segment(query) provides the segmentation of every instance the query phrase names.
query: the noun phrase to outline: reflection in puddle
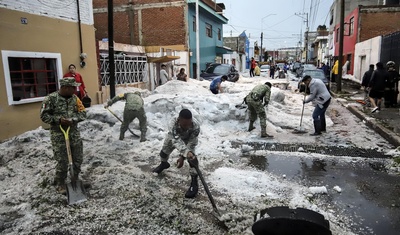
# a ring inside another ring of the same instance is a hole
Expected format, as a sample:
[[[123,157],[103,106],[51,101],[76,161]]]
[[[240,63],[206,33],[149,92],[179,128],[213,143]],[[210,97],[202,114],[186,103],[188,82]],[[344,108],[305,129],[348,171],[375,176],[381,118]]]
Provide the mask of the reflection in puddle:
[[[293,156],[272,153],[267,156],[246,156],[249,160],[249,165],[263,171],[267,171],[279,176],[285,176],[287,179],[295,181],[307,187],[312,186],[326,186],[328,190],[328,195],[320,199],[326,201],[327,205],[334,206],[336,213],[341,213],[352,219],[351,223],[351,227],[354,233],[359,234],[399,234],[400,228],[400,176],[389,175],[373,166],[382,165],[382,162],[370,160],[368,162],[360,161],[338,161],[337,157],[318,158]],[[338,193],[332,189],[337,185],[342,189],[342,193]]]

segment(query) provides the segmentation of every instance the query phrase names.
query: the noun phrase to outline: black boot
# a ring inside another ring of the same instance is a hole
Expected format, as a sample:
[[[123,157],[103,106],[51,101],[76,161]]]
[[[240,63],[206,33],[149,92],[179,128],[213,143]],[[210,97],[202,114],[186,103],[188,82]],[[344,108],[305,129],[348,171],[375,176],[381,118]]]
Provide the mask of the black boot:
[[[159,174],[165,169],[167,169],[171,166],[170,165],[168,162],[168,156],[170,156],[166,154],[161,150],[160,152],[161,162],[159,166],[155,168],[152,172]]]
[[[140,142],[144,142],[147,141],[146,137],[146,133],[145,132],[141,132]]]
[[[319,120],[314,120],[314,126],[315,132],[312,134],[310,135],[315,136],[323,134],[321,132],[321,121]]]
[[[162,161],[159,166],[158,166],[152,171],[155,173],[160,174],[164,169],[168,169],[170,166],[171,165],[167,162]]]
[[[254,125],[254,121],[250,121],[248,129],[249,133],[250,132],[254,129],[255,129]]]
[[[191,183],[191,184],[185,195],[185,198],[192,198],[196,197],[196,196],[198,192],[198,176],[196,175],[191,175],[192,180]]]

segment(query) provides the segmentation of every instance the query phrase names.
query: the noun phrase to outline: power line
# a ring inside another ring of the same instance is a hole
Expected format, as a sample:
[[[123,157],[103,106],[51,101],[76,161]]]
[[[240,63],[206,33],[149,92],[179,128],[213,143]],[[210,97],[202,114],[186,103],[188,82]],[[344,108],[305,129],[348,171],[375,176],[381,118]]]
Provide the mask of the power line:
[[[243,28],[249,30],[257,30],[258,33],[260,29],[259,28],[255,28],[246,26],[241,26],[237,25],[227,24],[227,25],[232,27]],[[294,33],[294,31],[277,30],[267,29],[263,29],[263,31],[270,31],[281,32]],[[269,28],[271,28],[270,26]]]
[[[317,0],[316,4],[314,6],[314,10],[313,23],[313,27],[314,29],[315,25],[318,13],[319,12],[320,0]]]
[[[282,23],[287,20],[294,16],[294,15],[295,14],[291,15],[287,18],[271,26],[267,26],[269,27],[270,27],[270,28],[275,26],[281,23]]]

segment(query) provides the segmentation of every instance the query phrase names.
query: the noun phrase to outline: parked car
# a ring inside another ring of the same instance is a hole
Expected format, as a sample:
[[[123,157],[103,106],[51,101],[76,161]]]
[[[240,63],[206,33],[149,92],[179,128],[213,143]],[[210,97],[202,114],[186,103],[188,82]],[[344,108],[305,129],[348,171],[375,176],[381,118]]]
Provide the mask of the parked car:
[[[267,76],[269,75],[270,65],[261,65],[260,70],[261,76]]]
[[[302,77],[303,71],[306,70],[312,70],[317,69],[315,65],[311,64],[302,64],[296,71],[296,76],[298,77]]]
[[[292,72],[296,72],[298,68],[299,69],[301,67],[301,63],[299,62],[294,62],[292,65],[292,69],[291,67]]]
[[[226,64],[213,63],[208,66],[206,70],[202,71],[200,75],[201,78],[205,80],[209,80],[211,81],[215,78],[219,76],[225,75],[228,76],[228,81],[235,82],[239,79],[239,73],[235,67],[234,65]]]
[[[304,70],[302,75],[301,78],[305,78],[303,77],[307,75],[312,76],[310,77],[314,79],[318,79],[322,80],[328,89],[329,91],[329,81],[326,77],[323,71],[319,69],[306,69],[308,70]],[[298,83],[298,86],[299,92],[304,92],[305,90],[305,85],[301,80],[303,79],[300,79]],[[309,93],[309,89],[307,89],[307,93]]]

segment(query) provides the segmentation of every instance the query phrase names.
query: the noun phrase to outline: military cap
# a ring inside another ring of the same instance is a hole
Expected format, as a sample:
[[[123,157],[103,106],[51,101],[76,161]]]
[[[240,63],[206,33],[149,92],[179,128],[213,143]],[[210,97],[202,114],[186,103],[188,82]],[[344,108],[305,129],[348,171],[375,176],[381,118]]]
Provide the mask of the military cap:
[[[75,78],[71,77],[67,77],[60,80],[60,84],[61,88],[63,86],[74,86],[76,87],[81,85],[80,83],[76,83]]]

